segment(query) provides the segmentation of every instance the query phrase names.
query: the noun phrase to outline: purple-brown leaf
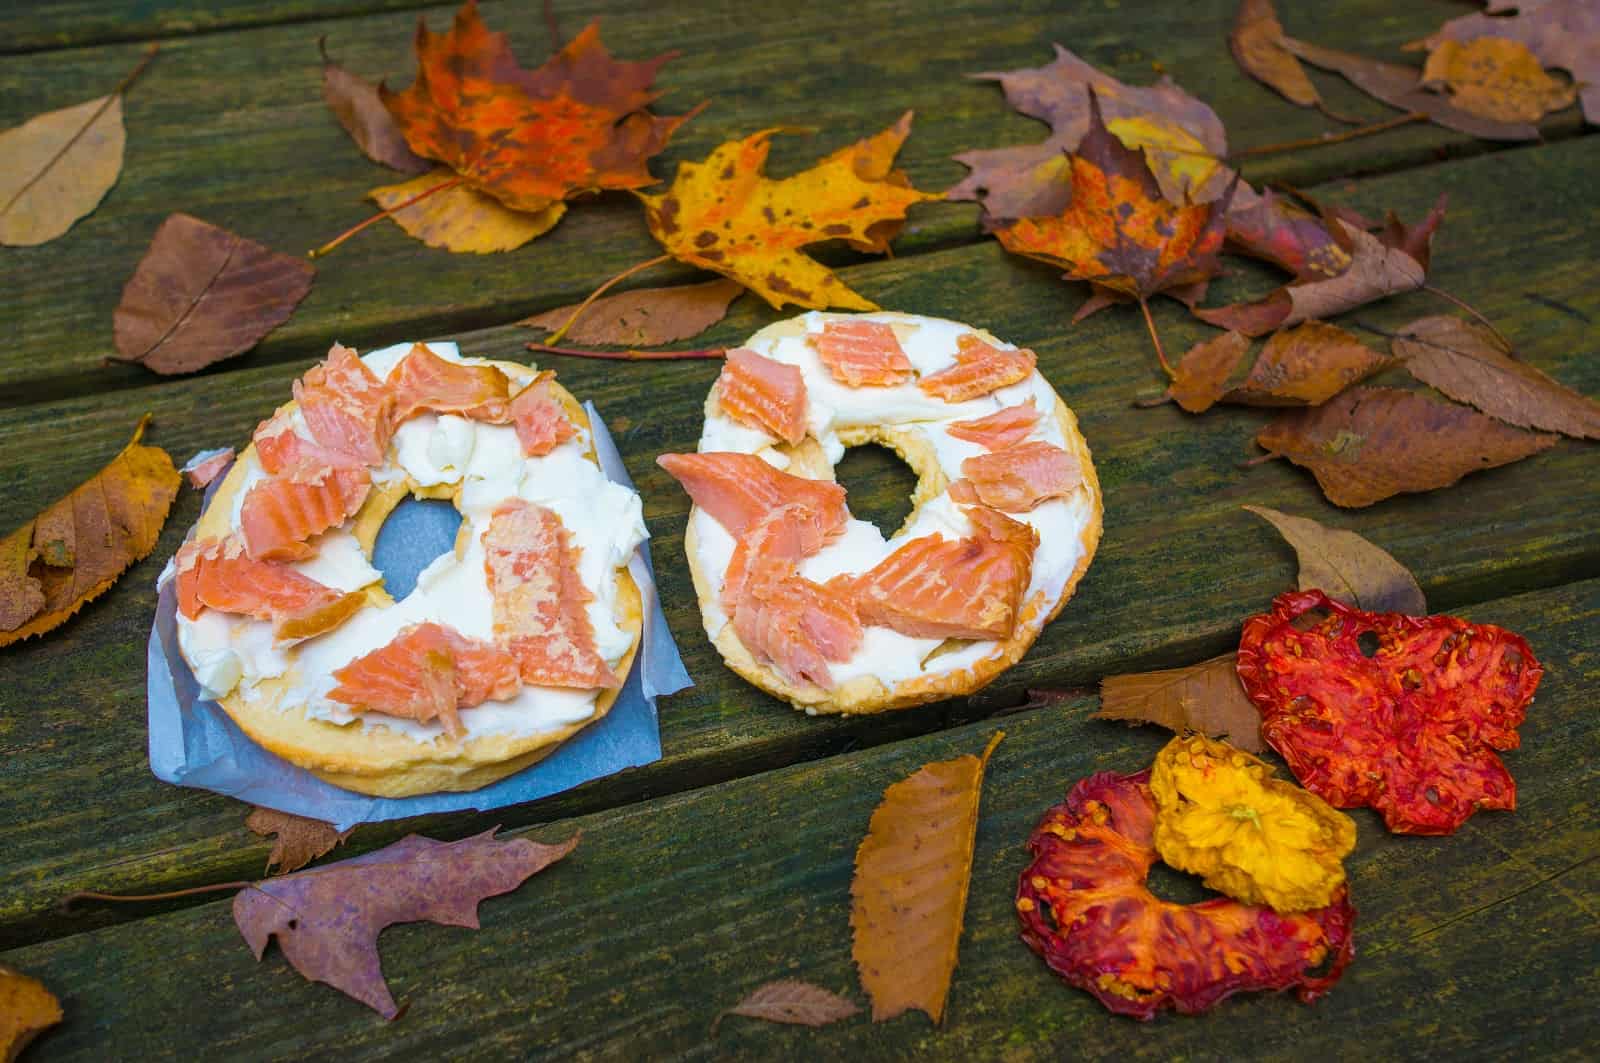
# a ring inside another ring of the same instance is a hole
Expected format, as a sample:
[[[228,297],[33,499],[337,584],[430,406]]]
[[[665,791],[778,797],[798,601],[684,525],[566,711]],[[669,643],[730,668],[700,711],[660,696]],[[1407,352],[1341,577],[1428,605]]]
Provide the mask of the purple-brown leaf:
[[[289,317],[310,289],[315,271],[307,261],[284,254],[183,213],[174,213],[164,221],[126,286],[114,315],[114,334],[120,360],[138,362],[160,374],[190,373],[249,349]]]
[[[861,1011],[854,1002],[820,987],[797,979],[781,979],[760,986],[732,1007],[719,1014],[712,1024],[711,1032],[714,1036],[722,1018],[728,1015],[738,1015],[773,1022],[817,1027],[848,1018]]]
[[[337,120],[364,154],[376,162],[401,172],[416,175],[432,169],[434,164],[412,152],[394,119],[380,100],[376,86],[330,60],[319,39],[323,62],[323,96]]]
[[[480,900],[517,889],[527,878],[569,854],[578,845],[579,835],[557,845],[544,845],[525,838],[495,839],[495,829],[455,842],[443,842],[412,835],[378,851],[327,866],[263,881],[237,893],[232,907],[236,924],[259,961],[273,935],[289,962],[308,980],[325,982],[393,1020],[399,1011],[384,979],[376,946],[379,933],[390,924],[419,921],[477,929]]]

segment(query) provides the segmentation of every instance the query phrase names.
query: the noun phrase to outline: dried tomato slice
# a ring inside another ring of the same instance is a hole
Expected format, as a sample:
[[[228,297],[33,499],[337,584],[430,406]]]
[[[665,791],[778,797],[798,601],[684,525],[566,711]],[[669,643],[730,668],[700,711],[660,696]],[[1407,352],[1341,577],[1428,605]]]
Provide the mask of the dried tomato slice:
[[[1206,1010],[1237,991],[1296,989],[1301,1000],[1311,1002],[1336,982],[1353,955],[1354,910],[1342,885],[1328,907],[1289,915],[1222,897],[1187,906],[1163,901],[1144,885],[1157,855],[1153,840],[1156,806],[1145,771],[1136,774],[1098,773],[1074,784],[1064,803],[1051,808],[1028,841],[1035,859],[1020,876],[1016,906],[1024,941],[1067,981],[1095,995],[1110,1011],[1147,1020],[1165,1006],[1190,1014]],[[1327,960],[1326,972],[1312,973]]]
[[[1245,622],[1237,666],[1244,687],[1263,715],[1262,737],[1286,759],[1299,782],[1338,808],[1369,805],[1379,811],[1392,832],[1449,835],[1478,809],[1515,809],[1516,784],[1495,751],[1518,747],[1518,727],[1543,673],[1525,639],[1503,629],[1446,616],[1417,617],[1360,611],[1314,590],[1279,595],[1271,612]],[[1329,614],[1303,631],[1294,622],[1314,609]]]

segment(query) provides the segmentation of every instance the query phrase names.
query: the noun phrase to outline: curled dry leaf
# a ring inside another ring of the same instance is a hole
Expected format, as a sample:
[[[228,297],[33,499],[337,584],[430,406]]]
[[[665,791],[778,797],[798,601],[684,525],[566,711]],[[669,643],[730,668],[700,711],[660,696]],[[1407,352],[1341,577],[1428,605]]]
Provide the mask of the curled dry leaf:
[[[1600,403],[1570,389],[1525,362],[1519,360],[1486,328],[1448,316],[1431,316],[1405,325],[1392,341],[1392,351],[1413,376],[1454,399],[1471,404],[1491,416],[1516,426],[1551,431],[1578,438],[1600,439]]]
[[[1272,0],[1241,0],[1229,41],[1234,57],[1243,70],[1299,106],[1317,108],[1339,120],[1346,120],[1329,110],[1297,58],[1284,45],[1284,32]]]
[[[734,280],[722,279],[699,284],[649,289],[635,289],[594,301],[566,333],[568,339],[577,343],[644,347],[679,341],[699,334],[723,319],[730,304],[744,289]],[[517,322],[524,326],[555,332],[582,306],[576,303],[542,313]]]
[[[289,317],[311,288],[315,270],[306,260],[285,255],[184,213],[173,213],[163,222],[124,290],[114,316],[114,331],[119,360],[137,362],[160,374],[189,373],[248,350]]]
[[[1485,37],[1464,43],[1446,39],[1429,54],[1422,76],[1425,87],[1447,91],[1455,104],[1463,110],[1493,120],[1511,122],[1538,122],[1545,114],[1568,107],[1577,97],[1577,86],[1549,76],[1525,44],[1501,38]]]
[[[937,1024],[942,1021],[951,978],[955,968],[969,884],[982,782],[988,758],[1004,734],[996,731],[982,754],[927,764],[907,778],[889,787],[872,817],[867,834],[857,851],[851,890],[852,954],[871,1002],[874,1022],[892,1018],[911,1008],[921,1009]]]
[[[375,85],[341,67],[329,58],[324,48],[325,38],[317,41],[323,62],[323,96],[337,120],[364,154],[374,161],[403,173],[420,174],[432,169],[432,164],[411,151],[393,118],[380,99]]]
[[[735,1005],[720,1013],[712,1023],[711,1032],[714,1037],[723,1018],[730,1014],[760,1019],[771,1022],[819,1027],[853,1016],[861,1010],[854,1002],[818,986],[796,979],[781,979],[760,986]]]
[[[1418,616],[1427,614],[1426,598],[1412,573],[1391,555],[1354,532],[1329,528],[1311,519],[1291,515],[1266,507],[1246,504],[1243,508],[1272,524],[1295,551],[1299,566],[1297,581],[1299,590],[1320,589],[1331,598],[1371,611],[1395,612]]]
[[[57,628],[87,602],[108,590],[125,569],[148,554],[154,548],[182,479],[165,450],[140,444],[150,417],[141,419],[129,444],[99,473],[0,541],[0,647]]]
[[[1357,387],[1322,406],[1286,413],[1262,429],[1255,439],[1261,447],[1313,472],[1329,502],[1356,509],[1402,493],[1427,491],[1450,485],[1469,474],[1517,461],[1554,445],[1558,437],[1519,430],[1465,407],[1438,402],[1417,393],[1385,388]]]
[[[1273,263],[1303,281],[1326,279],[1339,276],[1351,266],[1353,244],[1344,227],[1335,223],[1325,208],[1314,213],[1290,202],[1270,188],[1259,195],[1247,186],[1241,186],[1236,193],[1227,223],[1227,241],[1230,249]]]
[[[57,999],[40,981],[0,964],[0,1063],[14,1063],[34,1038],[62,1020],[63,1012]]]
[[[1585,120],[1592,124],[1600,122],[1600,5],[1591,0],[1546,0],[1536,3],[1531,0],[1499,0],[1488,5],[1490,14],[1471,14],[1447,21],[1434,35],[1407,47],[1439,48],[1445,41],[1469,42],[1482,38],[1498,38],[1522,43],[1544,66],[1567,70],[1578,84]],[[1516,15],[1499,14],[1516,9]]]
[[[388,217],[410,235],[429,246],[454,252],[482,254],[514,250],[552,228],[564,216],[566,205],[555,201],[539,211],[531,212],[511,209],[492,197],[456,181],[447,170],[439,169],[402,183],[375,188],[367,196],[389,213]],[[432,190],[443,185],[452,185],[434,194]]]
[[[1202,413],[1218,402],[1226,391],[1228,382],[1251,349],[1252,341],[1239,332],[1230,331],[1193,346],[1176,365],[1166,396],[1190,413]]]
[[[525,838],[496,839],[495,829],[455,842],[440,842],[412,834],[380,850],[327,866],[266,880],[242,890],[234,897],[233,914],[238,928],[259,961],[274,935],[287,960],[308,980],[324,982],[393,1020],[400,1012],[382,976],[376,944],[380,931],[397,923],[421,921],[477,929],[477,908],[482,899],[514,890],[528,878],[569,854],[578,845],[579,835],[557,845],[544,845]]]
[[[245,825],[251,832],[261,836],[275,836],[272,850],[268,857],[265,870],[270,875],[276,866],[279,874],[291,873],[329,852],[347,839],[354,829],[339,832],[329,823],[268,808],[255,807],[246,818]]]
[[[1212,737],[1227,737],[1234,745],[1251,752],[1260,752],[1265,748],[1259,736],[1260,715],[1246,695],[1237,676],[1234,653],[1188,666],[1158,671],[1105,677],[1100,684],[1101,708],[1092,718],[1121,721],[1130,725],[1152,723],[1180,734],[1194,730]]]
[[[729,276],[779,309],[791,303],[810,308],[878,309],[875,305],[850,289],[831,272],[799,249],[829,239],[843,239],[860,252],[884,253],[911,205],[940,197],[916,191],[902,172],[893,169],[894,159],[911,128],[912,112],[907,112],[897,123],[882,132],[833,153],[810,168],[778,181],[763,174],[773,129],[721,145],[702,163],[682,162],[670,188],[662,194],[640,194],[652,233],[673,257],[694,266]]]

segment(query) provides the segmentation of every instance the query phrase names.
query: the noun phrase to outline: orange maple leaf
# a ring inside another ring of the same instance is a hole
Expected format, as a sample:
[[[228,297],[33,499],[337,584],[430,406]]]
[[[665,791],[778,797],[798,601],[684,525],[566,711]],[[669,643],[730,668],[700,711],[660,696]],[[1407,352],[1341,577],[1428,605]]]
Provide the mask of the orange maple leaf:
[[[477,13],[476,0],[466,0],[448,33],[433,34],[420,17],[415,39],[419,65],[416,81],[402,93],[380,86],[380,95],[414,152],[447,165],[471,186],[520,211],[537,212],[577,194],[604,189],[636,189],[656,182],[647,169],[647,159],[662,150],[677,127],[698,112],[664,118],[646,110],[658,94],[651,86],[658,69],[677,54],[673,52],[642,62],[615,61],[601,43],[597,24],[592,23],[541,67],[530,72],[517,64],[505,34],[489,31]]]
[[[1166,200],[1142,153],[1127,147],[1105,128],[1097,98],[1090,90],[1090,127],[1070,158],[1072,199],[1059,215],[1021,219],[995,233],[1006,250],[1066,269],[1066,279],[1089,281],[1095,291],[1073,318],[1078,321],[1117,300],[1137,300],[1149,324],[1148,296],[1162,292],[1190,306],[1203,296],[1208,280],[1220,272],[1219,254],[1224,239],[1231,189],[1219,200],[1201,205],[1182,205]],[[1168,365],[1157,338],[1156,345],[1164,367]]]

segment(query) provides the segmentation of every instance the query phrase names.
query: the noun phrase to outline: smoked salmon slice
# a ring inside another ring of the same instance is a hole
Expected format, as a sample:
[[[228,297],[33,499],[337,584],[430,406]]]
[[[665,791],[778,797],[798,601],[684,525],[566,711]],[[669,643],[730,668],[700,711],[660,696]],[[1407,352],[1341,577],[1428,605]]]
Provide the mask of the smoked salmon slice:
[[[718,402],[724,412],[734,419],[762,430],[791,444],[796,444],[806,437],[806,390],[800,369],[765,357],[750,349],[737,348],[727,352],[723,369],[717,381]]]
[[[465,733],[457,711],[490,700],[510,700],[522,689],[517,660],[510,652],[490,642],[469,638],[444,625],[429,622],[404,628],[391,642],[332,672],[338,684],[327,697],[359,709],[424,722],[440,719],[447,734],[459,736]]]
[[[504,423],[510,419],[508,380],[495,366],[459,364],[440,357],[424,344],[417,343],[401,360],[390,374],[388,384],[394,395],[393,424],[398,425],[421,411],[451,414],[493,423]]]
[[[252,560],[236,536],[225,539],[192,540],[181,547],[176,558],[176,591],[180,611],[189,619],[195,619],[203,607],[275,622],[274,635],[280,642],[307,638],[335,628],[365,605],[363,592],[341,592],[312,579],[283,564]]]
[[[854,581],[855,601],[862,623],[890,628],[916,638],[1005,639],[1012,635],[1021,601],[1029,581],[1037,536],[1032,528],[985,507],[973,507],[965,511],[974,524],[975,535],[954,541],[936,533],[911,540]]]
[[[1019,444],[1033,431],[1039,420],[1040,414],[1031,398],[1023,403],[1005,408],[981,418],[956,422],[949,425],[948,434],[957,438],[980,445],[991,451],[996,451]]]
[[[763,572],[775,570],[785,574],[793,572],[801,561],[820,551],[825,544],[843,530],[843,522],[828,524],[823,515],[801,503],[792,503],[773,510],[738,540],[724,577],[723,600],[726,608],[732,609],[739,601],[748,580],[760,578]]]
[[[1047,499],[1065,496],[1082,483],[1082,466],[1078,459],[1061,448],[1044,442],[1034,441],[965,459],[961,467],[966,479],[953,482],[950,491],[952,499],[960,503],[977,503],[1008,512],[1028,512]]]
[[[329,467],[366,468],[365,460],[325,447],[295,432],[291,415],[284,411],[279,411],[258,426],[253,436],[257,458],[264,471],[273,475],[292,472],[297,469],[315,470]]]
[[[913,378],[916,373],[891,326],[884,323],[858,319],[828,321],[821,334],[812,336],[811,341],[821,360],[835,380],[852,387],[901,385]]]
[[[311,439],[322,447],[347,457],[351,463],[372,466],[382,463],[391,433],[390,412],[393,402],[393,395],[350,348],[335,343],[324,363],[311,369],[293,388],[294,397]]]
[[[553,396],[550,386],[550,374],[541,373],[535,381],[516,395],[509,404],[509,413],[524,455],[529,457],[549,454],[557,446],[575,436],[578,430],[567,417],[562,404]]]
[[[832,681],[828,663],[849,660],[860,646],[864,633],[853,602],[835,587],[819,584],[794,574],[783,575],[774,571],[747,581],[732,617],[733,628],[742,643],[759,659],[771,664],[791,682],[828,687]]]
[[[598,653],[592,626],[584,607],[592,597],[578,577],[580,553],[558,515],[550,509],[519,499],[510,499],[496,508],[482,539],[486,554],[485,569],[493,600],[492,613],[496,640],[509,648],[517,661],[523,682],[534,685],[578,688],[615,687],[621,680]]]
[[[835,482],[798,477],[781,471],[755,455],[733,452],[709,452],[686,454],[662,454],[656,461],[684,487],[695,504],[705,510],[737,539],[773,510],[789,503],[801,503],[817,514],[822,527],[829,532],[842,527],[848,519],[844,488]]]
[[[367,497],[371,485],[370,474],[365,468],[327,468],[309,471],[298,465],[289,475],[273,477],[255,483],[246,494],[239,513],[240,529],[248,555],[256,561],[301,560],[314,556],[315,550],[308,545],[309,538],[341,523],[358,510]]]
[[[967,401],[1024,380],[1033,372],[1036,365],[1036,355],[1030,350],[1005,351],[992,346],[970,333],[959,337],[956,365],[919,380],[918,385],[924,392],[952,403]]]

